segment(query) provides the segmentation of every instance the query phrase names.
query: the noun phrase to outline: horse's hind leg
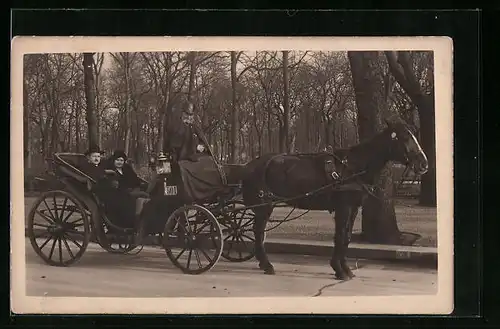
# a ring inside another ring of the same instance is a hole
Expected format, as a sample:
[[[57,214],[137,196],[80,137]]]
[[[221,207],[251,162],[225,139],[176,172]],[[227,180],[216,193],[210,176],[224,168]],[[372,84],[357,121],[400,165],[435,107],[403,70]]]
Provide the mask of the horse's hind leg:
[[[347,227],[346,223],[348,222],[350,215],[350,208],[346,206],[339,206],[335,211],[335,227],[334,246],[334,250],[330,261],[330,265],[334,271],[337,279],[342,280],[349,280],[351,277],[344,268],[343,264],[345,261],[346,248],[345,247],[345,242],[347,239]]]
[[[349,217],[347,221],[346,234],[346,238],[344,242],[344,254],[346,254],[348,249],[349,244],[351,241],[353,226],[355,220],[358,213],[358,207],[353,207],[350,212]],[[345,273],[351,278],[355,277],[354,273],[351,270],[346,261],[345,256],[341,261],[341,266]]]
[[[276,274],[273,266],[270,262],[266,253],[264,245],[265,235],[265,229],[269,218],[272,212],[272,208],[266,206],[254,209],[255,219],[254,223],[253,228],[255,239],[255,256],[259,263],[259,268],[263,270],[265,274]]]

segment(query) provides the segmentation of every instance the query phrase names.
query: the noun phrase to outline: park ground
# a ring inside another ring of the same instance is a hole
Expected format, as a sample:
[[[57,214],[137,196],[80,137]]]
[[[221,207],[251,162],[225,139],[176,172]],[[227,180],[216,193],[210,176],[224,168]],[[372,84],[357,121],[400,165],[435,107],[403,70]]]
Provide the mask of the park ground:
[[[270,260],[275,264],[276,276],[265,275],[258,269],[256,261],[252,260],[242,263],[233,263],[221,259],[213,269],[200,275],[192,275],[182,274],[167,258],[164,251],[158,248],[146,247],[139,255],[115,255],[106,252],[94,244],[90,244],[85,254],[79,262],[67,268],[48,266],[32,251],[28,238],[26,241],[26,294],[30,296],[113,297],[258,297],[271,296],[275,297],[362,296],[406,295],[428,295],[437,293],[437,270],[364,260],[352,260],[348,263],[357,277],[349,281],[340,281],[335,279],[327,257],[298,255],[270,254]]]

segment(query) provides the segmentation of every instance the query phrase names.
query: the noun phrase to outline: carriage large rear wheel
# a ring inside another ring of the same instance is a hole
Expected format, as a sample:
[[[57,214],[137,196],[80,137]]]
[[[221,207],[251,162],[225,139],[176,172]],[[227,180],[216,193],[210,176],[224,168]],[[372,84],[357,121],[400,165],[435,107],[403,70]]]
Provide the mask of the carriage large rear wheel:
[[[71,194],[65,191],[59,190],[55,190],[46,192],[40,196],[34,204],[29,214],[27,226],[28,234],[31,244],[35,252],[48,264],[54,266],[68,266],[76,262],[81,258],[87,247],[90,239],[91,231],[90,219],[83,204]]]
[[[213,268],[220,258],[223,249],[222,232],[220,225],[212,213],[205,208],[199,205],[187,205],[179,208],[172,213],[165,224],[165,229],[163,233],[163,245],[169,258],[173,264],[187,274],[200,274]]]
[[[218,218],[222,228],[224,245],[222,257],[232,262],[244,262],[252,259],[255,255],[255,248],[254,250],[255,239],[253,230],[253,226],[255,219],[255,213],[250,209],[245,209],[245,205],[242,201],[236,200],[226,206]]]

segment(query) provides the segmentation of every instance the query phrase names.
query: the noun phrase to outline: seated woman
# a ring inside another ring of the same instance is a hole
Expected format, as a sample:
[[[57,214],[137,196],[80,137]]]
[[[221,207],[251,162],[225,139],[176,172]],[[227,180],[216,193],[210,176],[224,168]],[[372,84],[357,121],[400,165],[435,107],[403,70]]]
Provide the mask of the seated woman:
[[[118,184],[117,188],[128,192],[132,197],[136,198],[143,197],[147,198],[148,194],[140,190],[141,181],[137,175],[134,170],[130,165],[126,163],[127,159],[126,153],[120,150],[116,150],[110,158],[108,163],[106,167],[114,171],[116,175],[116,180]]]

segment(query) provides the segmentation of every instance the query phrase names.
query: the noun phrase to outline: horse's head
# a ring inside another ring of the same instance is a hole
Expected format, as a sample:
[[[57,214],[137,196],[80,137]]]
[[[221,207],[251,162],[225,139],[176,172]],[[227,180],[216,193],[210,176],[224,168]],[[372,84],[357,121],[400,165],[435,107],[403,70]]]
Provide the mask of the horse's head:
[[[414,134],[411,131],[405,123],[401,122],[390,122],[386,120],[387,127],[385,131],[390,138],[391,148],[391,156],[392,160],[400,162],[404,164],[412,166],[415,174],[422,175],[426,173],[428,169],[428,161],[427,157]]]

